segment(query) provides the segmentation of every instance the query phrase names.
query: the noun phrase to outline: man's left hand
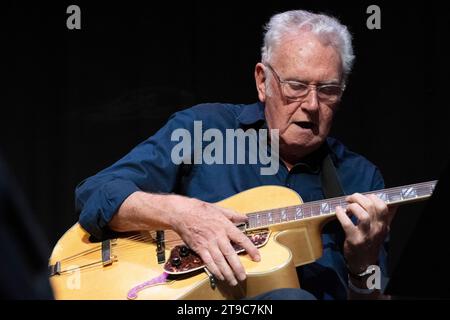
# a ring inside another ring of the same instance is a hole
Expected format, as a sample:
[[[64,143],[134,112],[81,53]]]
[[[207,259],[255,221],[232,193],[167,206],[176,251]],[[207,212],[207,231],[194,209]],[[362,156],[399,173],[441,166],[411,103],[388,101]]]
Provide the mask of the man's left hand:
[[[390,224],[395,214],[396,210],[396,206],[388,207],[383,201],[373,194],[367,195],[363,195],[359,193],[355,193],[345,199],[349,204],[346,210],[340,207],[336,207],[336,215],[342,226],[346,235],[344,246],[344,255],[350,272],[356,274],[362,273],[369,266],[377,263],[380,248],[384,241],[389,231]],[[348,215],[354,215],[358,221],[356,225],[352,222]]]

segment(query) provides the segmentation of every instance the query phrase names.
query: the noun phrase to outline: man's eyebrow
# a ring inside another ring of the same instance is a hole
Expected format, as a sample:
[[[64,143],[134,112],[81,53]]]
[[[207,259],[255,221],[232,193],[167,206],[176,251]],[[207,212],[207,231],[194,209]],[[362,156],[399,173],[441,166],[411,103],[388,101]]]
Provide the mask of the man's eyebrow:
[[[342,82],[336,79],[329,79],[331,80],[322,81],[315,84],[322,85],[340,85],[341,83]],[[306,84],[312,83],[306,80],[302,80],[297,78],[288,78],[284,81],[294,82],[298,82]]]
[[[341,83],[341,81],[334,79],[330,80],[329,80],[322,82],[318,83],[321,85],[340,85]]]

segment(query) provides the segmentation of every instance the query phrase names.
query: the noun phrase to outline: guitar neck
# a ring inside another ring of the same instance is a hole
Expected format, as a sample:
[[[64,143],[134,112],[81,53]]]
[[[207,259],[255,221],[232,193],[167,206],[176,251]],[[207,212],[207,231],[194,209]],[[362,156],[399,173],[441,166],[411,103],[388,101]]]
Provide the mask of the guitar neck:
[[[344,200],[348,196],[332,198],[323,200],[305,203],[300,205],[261,211],[248,214],[248,221],[247,230],[262,228],[277,224],[282,224],[300,220],[326,216],[335,215],[336,206],[340,206],[345,209],[350,204]],[[398,205],[413,202],[427,200],[432,194],[436,185],[437,181],[432,181],[373,191],[362,194],[374,194],[388,205]]]

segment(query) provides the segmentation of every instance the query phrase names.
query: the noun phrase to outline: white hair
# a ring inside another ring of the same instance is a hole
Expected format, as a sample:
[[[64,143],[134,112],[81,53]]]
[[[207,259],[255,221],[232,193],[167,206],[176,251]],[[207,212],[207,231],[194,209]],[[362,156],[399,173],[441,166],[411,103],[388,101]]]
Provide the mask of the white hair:
[[[304,31],[311,32],[320,38],[328,42],[337,49],[341,57],[343,74],[344,79],[346,79],[351,70],[354,59],[352,44],[352,38],[346,26],[342,25],[336,18],[322,14],[317,14],[302,10],[294,10],[277,14],[272,17],[265,27],[264,42],[261,50],[262,58],[262,63],[269,63],[275,47],[279,44],[283,36]]]

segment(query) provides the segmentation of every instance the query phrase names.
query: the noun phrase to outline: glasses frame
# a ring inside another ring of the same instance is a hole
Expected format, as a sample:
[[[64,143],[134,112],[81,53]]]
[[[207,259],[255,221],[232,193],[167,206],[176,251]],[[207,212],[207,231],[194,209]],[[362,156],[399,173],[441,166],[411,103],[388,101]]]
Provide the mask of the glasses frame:
[[[345,84],[320,84],[318,85],[314,84],[310,84],[295,80],[285,80],[280,77],[273,67],[269,64],[264,64],[264,66],[268,68],[274,75],[280,87],[282,95],[288,100],[293,101],[303,101],[303,97],[304,98],[308,96],[312,88],[314,88],[320,101],[328,103],[337,103],[341,98],[345,89]],[[285,85],[290,85],[292,84],[299,85],[299,84],[304,86],[308,88],[305,94],[297,97],[291,97],[285,94]],[[341,92],[340,95],[336,96],[336,99],[330,99],[330,96],[321,96],[320,89],[327,87],[334,87],[339,88]]]

